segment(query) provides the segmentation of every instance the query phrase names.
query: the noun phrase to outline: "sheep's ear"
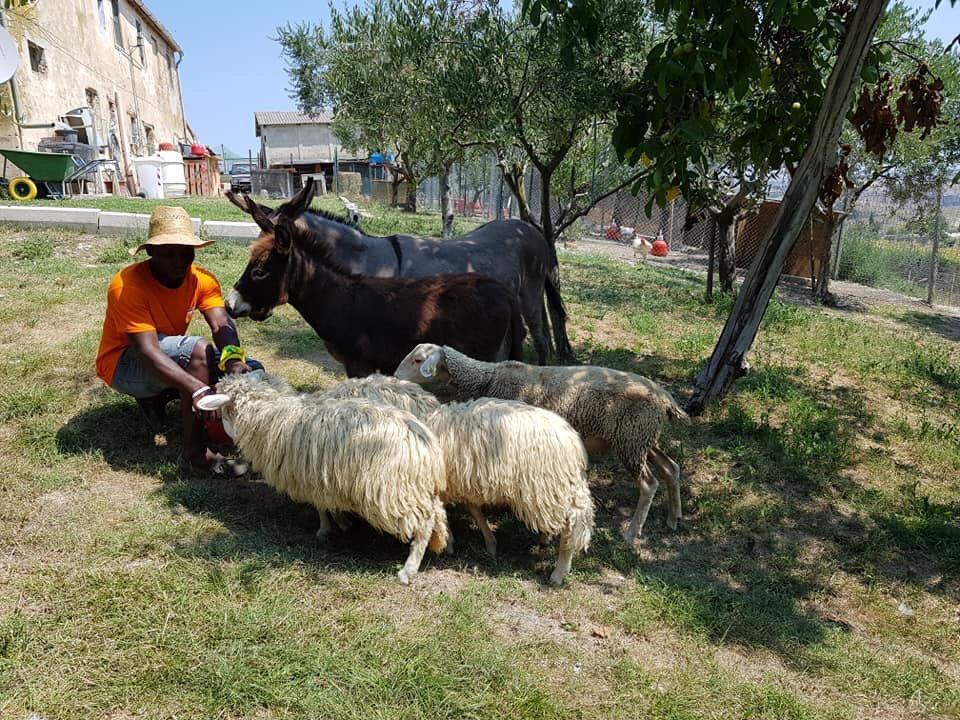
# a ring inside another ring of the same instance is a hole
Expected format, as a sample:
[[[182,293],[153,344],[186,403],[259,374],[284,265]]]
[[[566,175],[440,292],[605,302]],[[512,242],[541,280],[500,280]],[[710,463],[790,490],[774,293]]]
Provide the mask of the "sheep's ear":
[[[434,378],[437,374],[440,363],[443,358],[442,353],[442,349],[437,348],[426,357],[421,364],[419,370],[420,374],[425,378],[429,379]]]

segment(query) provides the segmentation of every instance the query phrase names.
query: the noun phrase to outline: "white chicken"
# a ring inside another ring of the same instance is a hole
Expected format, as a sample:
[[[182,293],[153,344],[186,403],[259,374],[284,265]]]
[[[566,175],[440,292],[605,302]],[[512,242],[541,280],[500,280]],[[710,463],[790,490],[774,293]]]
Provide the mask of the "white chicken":
[[[634,236],[631,242],[633,249],[635,260],[638,255],[642,255],[643,261],[645,263],[652,246],[651,240],[647,237],[639,234]]]

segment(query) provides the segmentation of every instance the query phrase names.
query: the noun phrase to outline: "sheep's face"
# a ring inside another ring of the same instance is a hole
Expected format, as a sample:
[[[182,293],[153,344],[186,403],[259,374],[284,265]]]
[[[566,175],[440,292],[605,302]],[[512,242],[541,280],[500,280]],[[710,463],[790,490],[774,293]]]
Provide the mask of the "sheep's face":
[[[422,343],[416,347],[401,361],[394,374],[396,378],[421,384],[429,382],[447,383],[449,379],[443,348],[429,343]]]

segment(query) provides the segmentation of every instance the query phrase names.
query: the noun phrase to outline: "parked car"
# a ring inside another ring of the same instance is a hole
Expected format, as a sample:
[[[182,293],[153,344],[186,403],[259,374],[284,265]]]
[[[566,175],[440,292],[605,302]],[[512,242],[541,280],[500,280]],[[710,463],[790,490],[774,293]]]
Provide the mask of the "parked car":
[[[251,192],[252,188],[251,183],[251,170],[256,166],[249,163],[234,163],[230,169],[230,182],[231,190],[238,192]]]

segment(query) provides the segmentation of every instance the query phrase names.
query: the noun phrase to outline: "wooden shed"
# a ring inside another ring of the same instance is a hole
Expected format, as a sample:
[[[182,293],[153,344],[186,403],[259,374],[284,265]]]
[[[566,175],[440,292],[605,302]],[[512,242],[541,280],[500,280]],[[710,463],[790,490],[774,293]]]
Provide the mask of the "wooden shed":
[[[827,222],[826,212],[815,208],[808,218],[798,239],[787,258],[784,268],[783,274],[811,279],[815,279],[819,272],[822,258],[831,241],[831,224]],[[761,244],[774,220],[780,205],[779,201],[767,200],[762,203],[756,213],[752,213],[741,220],[737,228],[735,262],[738,268],[748,269],[760,248]],[[840,213],[834,213],[834,224],[839,221]]]

